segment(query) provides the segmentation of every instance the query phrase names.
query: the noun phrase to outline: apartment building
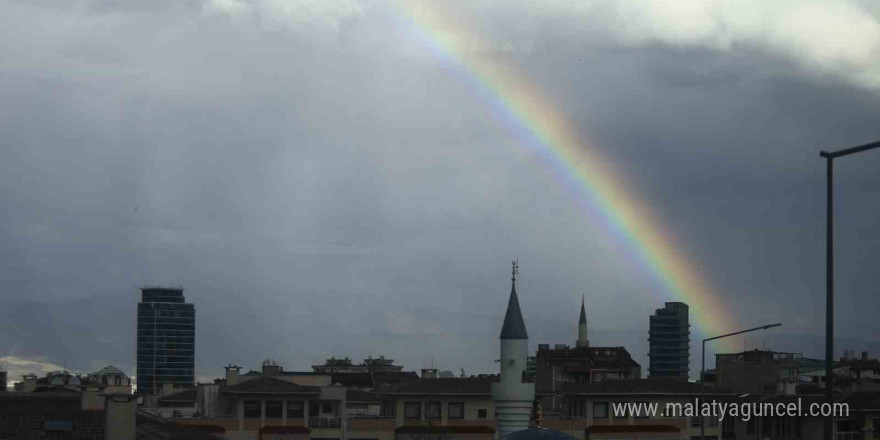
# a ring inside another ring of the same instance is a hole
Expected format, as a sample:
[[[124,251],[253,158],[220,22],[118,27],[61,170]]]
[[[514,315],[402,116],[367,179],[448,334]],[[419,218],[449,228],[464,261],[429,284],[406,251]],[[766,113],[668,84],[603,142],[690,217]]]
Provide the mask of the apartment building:
[[[746,393],[774,393],[779,392],[786,393],[785,387],[796,387],[802,378],[816,372],[823,374],[824,360],[805,358],[801,353],[781,352],[754,349],[737,353],[724,353],[716,354],[716,384],[721,389]]]
[[[683,408],[701,396],[700,385],[674,378],[658,379],[611,380],[588,383],[565,383],[559,390],[562,413],[543,421],[542,426],[570,433],[575,437],[589,439],[635,439],[640,438],[689,440],[699,436],[701,424],[705,422],[705,435],[707,440],[717,440],[722,438],[722,427],[717,419],[690,417],[683,413],[679,414],[668,412],[667,404],[679,404]],[[706,394],[707,400],[726,400],[734,398],[733,394],[713,391]],[[634,406],[627,405],[657,404],[658,412],[654,414],[635,410]]]
[[[552,348],[547,344],[539,344],[535,362],[536,366],[535,382],[538,399],[542,404],[544,411],[552,414],[565,411],[560,407],[562,392],[568,384],[578,384],[617,380],[640,379],[641,367],[624,347],[572,347],[562,344],[558,344]]]
[[[182,417],[175,419],[179,424],[211,430],[215,434],[231,439],[289,438],[352,439],[383,439],[408,438],[441,435],[445,438],[490,439],[494,433],[494,407],[491,400],[491,386],[494,376],[463,378],[437,378],[435,370],[421,378],[413,372],[342,373],[286,372],[278,364],[264,363],[261,372],[240,373],[240,367],[227,365],[225,379],[212,384],[200,384],[195,396],[197,417]]]

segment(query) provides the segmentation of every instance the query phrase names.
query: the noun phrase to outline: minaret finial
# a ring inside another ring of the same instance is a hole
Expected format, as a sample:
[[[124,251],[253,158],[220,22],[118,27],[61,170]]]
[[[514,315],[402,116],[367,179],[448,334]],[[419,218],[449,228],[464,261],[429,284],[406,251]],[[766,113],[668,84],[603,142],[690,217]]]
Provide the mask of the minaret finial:
[[[516,260],[512,261],[512,282],[516,282],[517,277],[518,273],[518,257]]]

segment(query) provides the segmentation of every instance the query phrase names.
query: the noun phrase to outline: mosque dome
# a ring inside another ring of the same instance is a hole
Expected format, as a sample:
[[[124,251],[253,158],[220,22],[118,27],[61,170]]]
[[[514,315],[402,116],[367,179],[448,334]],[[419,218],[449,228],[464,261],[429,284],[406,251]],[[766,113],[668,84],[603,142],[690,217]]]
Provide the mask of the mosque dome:
[[[527,429],[516,431],[500,438],[503,440],[577,440],[576,438],[564,432],[552,429],[542,428],[530,428]]]

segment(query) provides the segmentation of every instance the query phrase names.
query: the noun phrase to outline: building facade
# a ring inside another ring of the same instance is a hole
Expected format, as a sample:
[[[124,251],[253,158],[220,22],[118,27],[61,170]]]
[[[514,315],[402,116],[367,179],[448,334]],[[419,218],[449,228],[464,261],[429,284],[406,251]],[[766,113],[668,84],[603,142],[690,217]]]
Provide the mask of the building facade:
[[[657,310],[649,319],[649,359],[648,378],[679,378],[685,380],[689,379],[689,358],[690,338],[688,310],[688,305],[681,302],[667,302],[663,308]]]
[[[165,382],[179,386],[194,386],[195,309],[193,304],[186,302],[182,288],[149,287],[142,289],[142,301],[138,303],[137,318],[137,389],[139,394],[156,394]]]
[[[814,373],[824,376],[824,360],[805,358],[801,353],[781,352],[757,349],[736,353],[716,353],[716,383],[719,388],[736,392],[749,393],[768,393],[785,392],[787,388],[795,387],[803,382],[803,378],[810,377]]]
[[[413,372],[358,372],[335,373],[285,371],[278,365],[264,363],[262,371],[239,374],[240,368],[232,365],[226,367],[226,377],[212,384],[199,384],[194,399],[197,416],[174,416],[178,424],[200,429],[209,428],[218,436],[230,439],[330,439],[421,440],[430,438],[454,440],[491,440],[495,432],[495,408],[492,400],[491,387],[498,376],[483,376],[439,378],[432,372],[420,378]]]

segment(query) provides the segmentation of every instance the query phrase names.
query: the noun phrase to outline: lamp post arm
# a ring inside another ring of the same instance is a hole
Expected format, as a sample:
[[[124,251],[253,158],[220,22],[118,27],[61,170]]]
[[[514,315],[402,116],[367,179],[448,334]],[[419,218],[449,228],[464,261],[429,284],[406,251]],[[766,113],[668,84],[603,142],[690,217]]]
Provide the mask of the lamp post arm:
[[[876,141],[871,143],[836,151],[832,152],[821,151],[819,156],[831,159],[836,157],[840,157],[861,152],[869,150],[880,147],[880,141]]]
[[[722,335],[704,339],[703,341],[705,342],[723,338],[740,334],[760,330],[765,330],[770,328],[777,327],[783,325],[780,323],[774,323],[776,324],[771,324],[748,329]]]

